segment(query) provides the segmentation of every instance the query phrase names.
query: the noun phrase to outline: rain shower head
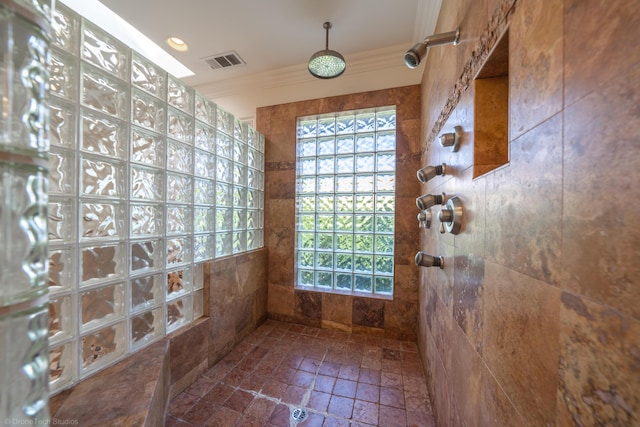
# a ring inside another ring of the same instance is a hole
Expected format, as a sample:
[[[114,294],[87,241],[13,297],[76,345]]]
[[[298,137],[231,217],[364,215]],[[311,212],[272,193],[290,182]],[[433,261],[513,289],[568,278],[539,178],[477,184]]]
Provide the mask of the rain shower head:
[[[308,65],[309,72],[315,77],[322,79],[329,79],[337,77],[343,74],[346,68],[346,63],[344,57],[339,52],[329,49],[329,29],[333,27],[331,22],[325,22],[323,25],[326,31],[326,42],[325,49],[317,52],[311,56]]]
[[[417,43],[406,52],[404,57],[404,61],[407,66],[412,69],[416,68],[424,57],[429,47],[450,44],[457,45],[459,41],[460,30],[459,28],[454,31],[428,36],[421,42]]]

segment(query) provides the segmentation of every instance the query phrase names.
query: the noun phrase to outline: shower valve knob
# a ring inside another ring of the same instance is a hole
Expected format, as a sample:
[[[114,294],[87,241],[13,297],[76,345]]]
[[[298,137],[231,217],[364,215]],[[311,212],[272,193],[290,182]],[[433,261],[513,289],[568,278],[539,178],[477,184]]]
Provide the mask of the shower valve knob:
[[[432,220],[432,216],[431,209],[429,208],[420,212],[417,217],[419,223],[419,227],[429,229],[431,226]]]
[[[444,234],[447,231],[455,235],[460,232],[462,225],[462,213],[463,215],[462,204],[460,198],[456,196],[449,198],[449,199],[444,207],[438,212],[438,218],[441,222],[440,233]]]
[[[463,134],[462,129],[459,125],[454,127],[454,132],[446,133],[442,134],[439,138],[440,145],[444,148],[446,147],[450,147],[452,152],[457,152],[459,147],[460,142]]]

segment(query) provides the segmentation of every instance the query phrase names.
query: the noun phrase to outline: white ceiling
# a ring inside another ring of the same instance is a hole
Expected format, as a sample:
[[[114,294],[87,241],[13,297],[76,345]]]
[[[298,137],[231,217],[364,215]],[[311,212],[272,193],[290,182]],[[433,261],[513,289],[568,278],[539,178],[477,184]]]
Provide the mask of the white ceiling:
[[[417,41],[432,33],[442,0],[173,0],[100,0],[107,6],[171,54],[194,72],[194,76],[182,78],[186,83],[214,99],[232,96],[252,82],[264,81],[265,76],[279,75],[279,79],[289,80],[294,75],[318,81],[309,75],[305,65],[312,53],[325,48],[325,32],[322,22],[329,21],[333,24],[329,34],[329,48],[340,52],[347,59],[347,72],[335,81],[342,79],[353,70],[359,70],[359,79],[365,78],[366,72],[377,67],[403,66],[403,53]],[[242,66],[213,70],[201,59],[234,50],[247,64]],[[170,51],[165,42],[167,36],[178,36],[189,44],[189,52]],[[382,61],[372,61],[368,52],[389,57],[392,64],[386,64]],[[338,94],[336,90],[331,90],[326,94]],[[324,80],[325,90],[331,84]],[[413,71],[418,79],[420,73]]]

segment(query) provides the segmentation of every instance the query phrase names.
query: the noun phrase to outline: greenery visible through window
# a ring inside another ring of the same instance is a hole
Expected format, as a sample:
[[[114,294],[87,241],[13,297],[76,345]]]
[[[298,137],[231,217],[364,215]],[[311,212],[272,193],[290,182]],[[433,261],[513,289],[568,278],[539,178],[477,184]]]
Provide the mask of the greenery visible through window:
[[[396,115],[394,106],[298,118],[297,126],[296,239],[296,286],[329,291],[389,296],[393,294],[394,246]]]

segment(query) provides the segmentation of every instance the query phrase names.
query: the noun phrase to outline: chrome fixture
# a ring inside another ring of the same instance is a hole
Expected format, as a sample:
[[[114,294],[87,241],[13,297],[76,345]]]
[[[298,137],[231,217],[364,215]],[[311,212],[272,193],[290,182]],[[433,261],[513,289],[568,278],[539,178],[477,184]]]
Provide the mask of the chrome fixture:
[[[441,45],[449,44],[458,45],[460,32],[458,27],[455,31],[428,36],[423,41],[419,42],[406,52],[404,58],[405,63],[409,68],[414,69],[418,66],[426,54],[428,48]]]
[[[415,261],[416,265],[424,267],[438,267],[442,270],[444,267],[444,260],[442,256],[434,256],[427,254],[423,252],[417,252],[415,257]]]
[[[446,171],[446,164],[442,163],[444,164],[437,166],[427,166],[417,171],[417,177],[420,182],[424,183],[428,181],[434,177],[438,175],[445,175]]]
[[[440,145],[444,148],[447,147],[451,147],[451,152],[457,152],[461,141],[463,132],[461,126],[454,126],[454,132],[446,133],[442,134],[439,138]]]
[[[444,203],[444,193],[441,195],[424,194],[416,199],[416,204],[419,209],[423,211],[431,207],[436,204],[440,204],[440,205]]]
[[[430,208],[420,212],[417,216],[418,221],[419,223],[419,227],[428,229],[431,227],[432,219],[432,213]]]
[[[438,212],[438,218],[441,222],[440,233],[444,234],[446,231],[455,235],[459,233],[461,229],[463,212],[462,205],[460,198],[456,196],[452,196],[447,202],[445,206]]]
[[[328,79],[340,76],[346,70],[346,63],[344,57],[336,51],[329,49],[329,30],[332,26],[331,22],[325,22],[323,26],[326,30],[326,44],[325,49],[314,53],[309,60],[308,67],[309,72],[315,77],[323,79]]]

